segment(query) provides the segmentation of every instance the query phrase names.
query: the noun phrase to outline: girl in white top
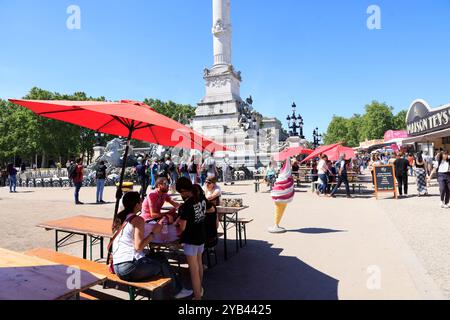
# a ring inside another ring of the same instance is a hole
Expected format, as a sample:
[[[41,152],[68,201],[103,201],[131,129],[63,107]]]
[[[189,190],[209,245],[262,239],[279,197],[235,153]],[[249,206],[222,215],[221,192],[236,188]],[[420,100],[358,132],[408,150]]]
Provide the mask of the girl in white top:
[[[141,211],[142,205],[142,201],[139,193],[135,192],[129,192],[124,195],[123,200],[124,210],[119,213],[114,223],[113,232],[116,233],[120,231],[113,243],[112,253],[115,273],[121,280],[132,282],[139,282],[148,281],[156,276],[172,278],[171,282],[176,299],[181,299],[192,295],[192,291],[183,289],[179,280],[172,270],[168,261],[163,255],[152,254],[146,255],[143,249],[150,244],[155,234],[160,233],[162,228],[161,222],[158,224],[149,225],[145,223],[144,219],[136,215]]]
[[[440,189],[441,201],[441,208],[448,209],[450,200],[450,160],[449,156],[448,151],[444,151],[437,155],[437,160],[434,164],[434,168],[431,173],[428,177],[428,182],[430,182],[433,175],[437,172],[438,174],[438,180]]]

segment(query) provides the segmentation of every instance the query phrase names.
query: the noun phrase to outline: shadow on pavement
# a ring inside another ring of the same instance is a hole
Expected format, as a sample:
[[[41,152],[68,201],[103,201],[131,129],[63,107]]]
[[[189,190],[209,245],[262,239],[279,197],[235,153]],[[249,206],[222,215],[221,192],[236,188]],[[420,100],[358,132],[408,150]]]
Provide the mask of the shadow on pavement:
[[[210,300],[301,300],[338,300],[337,290],[339,281],[313,268],[296,257],[281,256],[282,249],[273,247],[270,243],[264,241],[248,240],[248,245],[236,254],[231,241],[229,246],[231,254],[228,261],[223,262],[222,244],[218,247],[217,252],[219,264],[213,268],[205,271],[204,287],[205,291],[205,299]]]
[[[296,232],[306,234],[319,234],[338,233],[342,233],[347,232],[349,231],[341,230],[336,230],[320,228],[303,228],[305,229],[291,230],[286,231],[289,232]]]

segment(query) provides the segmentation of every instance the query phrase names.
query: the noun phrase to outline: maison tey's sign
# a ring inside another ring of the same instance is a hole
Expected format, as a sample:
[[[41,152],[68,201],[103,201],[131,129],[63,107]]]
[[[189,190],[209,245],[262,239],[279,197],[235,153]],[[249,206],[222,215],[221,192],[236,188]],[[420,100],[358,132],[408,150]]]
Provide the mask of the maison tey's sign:
[[[446,106],[433,110],[431,110],[427,103],[422,100],[416,100],[412,105],[407,115],[407,131],[409,136],[417,136],[445,129],[450,127],[450,105]]]

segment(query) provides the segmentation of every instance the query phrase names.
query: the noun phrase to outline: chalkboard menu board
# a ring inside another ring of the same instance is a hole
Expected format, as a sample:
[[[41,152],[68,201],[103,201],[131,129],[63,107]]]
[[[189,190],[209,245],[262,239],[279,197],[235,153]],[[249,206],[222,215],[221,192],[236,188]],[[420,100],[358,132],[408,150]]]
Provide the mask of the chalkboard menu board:
[[[395,177],[395,170],[394,166],[390,165],[384,166],[375,166],[374,171],[375,191],[377,194],[381,192],[393,192],[396,198],[397,194],[397,189]]]

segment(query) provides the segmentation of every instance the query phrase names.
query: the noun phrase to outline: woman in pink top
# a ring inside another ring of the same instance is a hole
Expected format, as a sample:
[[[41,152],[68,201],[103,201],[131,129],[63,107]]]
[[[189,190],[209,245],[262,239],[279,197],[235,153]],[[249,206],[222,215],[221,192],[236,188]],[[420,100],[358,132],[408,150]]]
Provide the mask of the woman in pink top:
[[[151,192],[145,199],[142,206],[142,218],[147,221],[152,220],[160,220],[166,216],[170,225],[175,221],[176,212],[180,205],[176,202],[168,195],[169,189],[169,183],[167,178],[159,178],[156,183],[156,187],[155,191]],[[165,213],[161,213],[161,211],[166,202],[170,204],[175,208]]]

